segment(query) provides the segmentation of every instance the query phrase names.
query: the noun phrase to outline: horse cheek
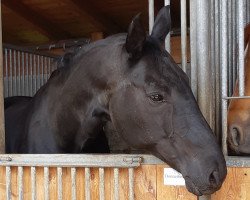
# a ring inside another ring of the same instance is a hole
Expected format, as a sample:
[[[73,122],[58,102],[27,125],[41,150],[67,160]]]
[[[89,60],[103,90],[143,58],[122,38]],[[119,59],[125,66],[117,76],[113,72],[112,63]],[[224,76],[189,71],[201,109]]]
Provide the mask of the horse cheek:
[[[164,124],[162,119],[160,123],[157,123],[157,118],[162,118],[161,116],[162,110],[156,109],[149,109],[150,105],[146,96],[144,92],[137,88],[133,88],[132,86],[123,89],[114,96],[110,102],[110,107],[111,119],[114,126],[124,140],[133,147],[138,148],[146,148],[154,144],[162,138],[166,136],[164,131],[160,124]]]

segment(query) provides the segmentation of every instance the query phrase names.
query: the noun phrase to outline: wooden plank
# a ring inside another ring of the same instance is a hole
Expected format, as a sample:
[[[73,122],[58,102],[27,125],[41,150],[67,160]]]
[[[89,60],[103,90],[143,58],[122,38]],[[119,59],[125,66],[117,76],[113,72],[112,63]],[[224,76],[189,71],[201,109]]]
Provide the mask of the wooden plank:
[[[18,172],[17,167],[11,167],[11,174],[12,172],[11,181],[11,194],[12,200],[18,200]]]
[[[44,34],[40,33],[37,29],[37,25],[32,23],[28,21],[12,10],[7,7],[3,4],[2,5],[2,13],[3,39],[4,43],[16,44],[17,45],[30,45],[47,43],[50,41],[48,37]]]
[[[104,38],[103,32],[95,32],[91,33],[91,40],[92,42],[95,41],[99,40]]]
[[[2,16],[1,5],[1,1],[0,3],[0,153],[5,153],[5,133],[4,116],[4,94],[3,77],[3,57],[2,40]]]
[[[6,197],[6,190],[5,192],[6,188],[6,184],[5,171],[5,167],[0,167],[0,199],[5,199]]]
[[[165,165],[158,165],[157,168],[157,200],[162,200],[166,199],[171,200],[197,200],[197,197],[189,192],[187,190],[184,186],[168,186],[164,185],[164,168],[165,168],[169,167]]]
[[[157,187],[156,189],[157,181],[157,176],[156,165],[143,165],[135,169],[135,180],[134,184],[135,192],[135,199],[138,200],[159,200],[161,199],[157,199]]]
[[[126,31],[131,20],[137,13],[142,12],[142,20],[146,30],[147,29],[148,21],[147,8],[148,4],[148,0],[122,0],[116,1],[112,0],[98,1],[93,1],[90,3],[86,0],[74,0],[75,4],[70,0],[55,0],[51,1],[45,0],[24,0],[26,1],[11,0],[12,1],[21,2],[31,10],[46,19],[48,23],[60,28],[66,36],[70,33],[71,37],[87,36],[94,31],[106,31],[117,32]],[[41,28],[35,23],[30,23],[28,20],[33,22],[33,17],[23,20],[24,18],[16,16],[15,12],[10,12],[9,8],[3,5],[3,14],[4,36],[5,42],[8,41],[11,43],[18,43],[24,45],[35,43],[38,44],[48,42],[48,38],[38,32]],[[171,13],[173,21],[172,27],[176,28],[180,27],[180,12],[179,1],[171,1]],[[155,1],[155,11],[158,11],[163,5],[163,1]],[[107,28],[105,24],[111,24]],[[56,39],[60,39],[61,33],[58,38]],[[10,0],[3,0],[6,2]],[[112,29],[114,25],[115,29]],[[29,13],[28,10],[25,12]]]
[[[188,192],[185,187],[167,186],[163,185],[163,170],[166,165],[143,165],[135,169],[135,200],[142,200],[197,200],[196,196]],[[228,175],[221,190],[212,195],[211,200],[239,200],[250,199],[250,177],[250,168],[228,168]],[[113,168],[105,168],[105,200],[114,200],[114,177]],[[119,170],[119,188],[120,194],[119,196],[121,200],[128,200],[128,169],[124,168]],[[98,168],[91,168],[91,176],[90,180],[91,190],[91,199],[99,199],[99,173]],[[63,181],[63,199],[71,199],[71,172],[70,168],[64,168],[62,177]],[[36,167],[36,177],[37,199],[44,199],[44,167]],[[23,186],[24,199],[31,199],[31,182],[30,167],[24,167]],[[50,199],[57,199],[57,173],[56,168],[50,168],[49,173],[49,177]],[[77,199],[84,199],[84,168],[77,168],[76,184],[77,186]],[[11,167],[12,173],[11,181],[12,183],[11,190],[12,188],[12,199],[18,199],[18,175],[17,167]],[[5,199],[6,197],[5,167],[0,167],[0,200]]]
[[[76,175],[76,184],[77,188],[76,189],[76,193],[77,199],[84,199],[85,195],[85,189],[84,191],[85,186],[84,175],[85,177],[85,172],[84,168],[77,168]]]
[[[37,167],[36,170],[36,184],[37,196],[37,200],[43,200],[44,198],[44,171],[43,167]]]
[[[112,168],[110,168],[110,172],[109,176],[110,182],[109,181],[110,185],[110,200],[114,200],[114,169]]]
[[[99,169],[97,168],[91,168],[90,171],[90,187],[91,195],[91,199],[99,199]]]
[[[128,175],[129,177],[128,173],[128,169],[126,168],[122,168],[120,169],[119,170],[119,199],[122,200],[129,200],[129,186]]]
[[[105,168],[104,171],[104,179],[105,195],[105,200],[111,200],[111,185],[113,181],[112,177],[111,173],[112,175],[112,169],[110,168]]]
[[[171,37],[171,54],[176,63],[179,64],[181,63],[181,37],[179,36],[173,36],[175,37]],[[190,62],[190,46],[189,37],[187,37],[187,62]]]
[[[224,182],[222,187],[219,191],[212,195],[211,200],[246,200],[250,199],[250,192],[249,194],[250,188],[250,168],[228,168],[228,173],[225,182]]]
[[[100,12],[100,10],[99,10],[86,0],[71,0],[70,2],[74,4],[78,9],[79,10],[85,14],[84,16],[86,17],[86,13],[88,19],[93,25],[101,28],[101,30],[105,30],[108,33],[116,33],[124,31],[123,29],[111,19]]]
[[[39,31],[51,39],[64,39],[69,38],[72,36],[70,34],[66,32],[56,25],[49,20],[44,17],[37,12],[34,11],[20,1],[12,0],[3,0],[2,3],[7,7],[12,10],[19,15],[29,22],[33,24],[37,29]]]
[[[31,180],[30,167],[24,167],[23,172],[23,199],[31,199]]]
[[[58,199],[57,192],[57,168],[53,167],[54,168],[50,168],[49,171],[49,199]]]
[[[63,183],[62,189],[63,187],[62,191],[63,189],[63,200],[66,200],[71,199],[71,169],[69,168],[63,168],[62,172],[63,171],[62,179]]]

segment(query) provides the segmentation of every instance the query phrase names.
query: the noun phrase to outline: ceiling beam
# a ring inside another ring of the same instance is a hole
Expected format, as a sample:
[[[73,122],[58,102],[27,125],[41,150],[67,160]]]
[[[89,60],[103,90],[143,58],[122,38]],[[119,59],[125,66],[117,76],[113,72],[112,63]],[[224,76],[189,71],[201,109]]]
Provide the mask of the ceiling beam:
[[[2,0],[2,4],[7,7],[26,20],[34,25],[40,33],[46,36],[50,39],[55,40],[66,39],[71,37],[71,35],[63,30],[59,27],[45,18],[37,12],[36,12],[23,3],[19,0]]]
[[[99,13],[101,12],[88,1],[90,0],[70,0],[71,4],[72,2],[78,10],[79,12],[79,14],[83,13],[85,18],[87,14],[88,21],[94,25],[94,26],[100,28],[102,32],[103,31],[107,33],[116,33],[125,31],[124,29],[117,24],[102,13]]]

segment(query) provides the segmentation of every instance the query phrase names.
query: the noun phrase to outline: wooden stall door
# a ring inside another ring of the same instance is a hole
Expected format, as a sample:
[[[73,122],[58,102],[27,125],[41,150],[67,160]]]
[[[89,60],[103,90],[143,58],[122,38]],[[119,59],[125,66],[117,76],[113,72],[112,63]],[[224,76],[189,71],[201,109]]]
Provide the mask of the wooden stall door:
[[[157,200],[193,200],[197,200],[197,196],[194,195],[187,191],[186,187],[182,186],[168,186],[164,185],[164,168],[166,168],[169,166],[162,165],[158,165],[157,168]]]
[[[166,165],[143,165],[135,169],[134,174],[134,178],[135,200],[197,200],[196,196],[188,192],[185,187],[169,186],[164,185],[163,174]],[[228,168],[228,175],[221,189],[211,196],[211,200],[250,200],[250,168]],[[105,168],[105,200],[114,200],[114,172],[113,168]],[[99,200],[99,172],[98,168],[90,168],[90,178],[91,200]],[[119,194],[120,200],[129,200],[128,190],[129,192],[128,183],[128,169],[120,169],[119,171],[120,177],[119,186],[120,196]],[[85,199],[85,177],[84,168],[76,168],[76,191],[77,199]],[[63,181],[63,200],[71,199],[72,192],[71,189],[71,172],[70,168],[64,168],[62,177]],[[31,178],[30,167],[24,167],[23,174],[23,200],[31,200]],[[36,169],[36,192],[37,199],[44,199],[44,170],[41,166]],[[57,172],[56,168],[49,168],[49,179],[50,199],[57,199]],[[17,167],[11,167],[11,194],[12,200],[18,200],[18,172]],[[6,178],[5,176],[6,172],[5,167],[0,167],[0,200],[6,199]]]
[[[134,182],[135,200],[196,200],[196,197],[187,191],[185,187],[165,186],[163,182],[163,173],[165,165],[143,165],[134,170]],[[129,200],[128,169],[124,168],[119,170],[119,192],[120,192],[119,196],[120,200]],[[105,168],[105,200],[114,200],[114,172],[113,168]],[[90,168],[90,180],[91,200],[99,200],[99,172],[98,168]],[[85,199],[85,177],[84,168],[76,168],[76,193],[77,199]],[[72,192],[71,187],[71,172],[70,168],[64,168],[62,176],[63,184],[63,200],[71,199]],[[37,199],[44,199],[44,169],[41,167],[36,167],[36,195]],[[31,178],[30,167],[24,167],[23,176],[23,199],[27,200],[31,199]],[[56,168],[49,168],[49,195],[50,199],[57,199],[57,183],[58,181]],[[17,167],[11,167],[11,192],[12,200],[18,199],[18,172]],[[5,167],[0,167],[0,200],[6,199],[6,188]]]
[[[250,200],[250,168],[249,168],[231,167],[233,168],[228,168],[228,173],[225,181],[222,187],[219,191],[212,195],[212,196],[211,200]]]

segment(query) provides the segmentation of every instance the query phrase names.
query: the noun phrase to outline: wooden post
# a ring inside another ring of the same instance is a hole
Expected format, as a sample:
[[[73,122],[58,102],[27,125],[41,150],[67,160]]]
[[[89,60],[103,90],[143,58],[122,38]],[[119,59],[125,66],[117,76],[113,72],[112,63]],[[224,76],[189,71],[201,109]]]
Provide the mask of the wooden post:
[[[91,41],[93,42],[104,38],[103,33],[104,32],[94,32],[92,33],[91,34]]]
[[[5,153],[5,134],[4,117],[4,105],[3,88],[3,57],[2,40],[2,19],[1,4],[1,0],[0,2],[0,153]]]

